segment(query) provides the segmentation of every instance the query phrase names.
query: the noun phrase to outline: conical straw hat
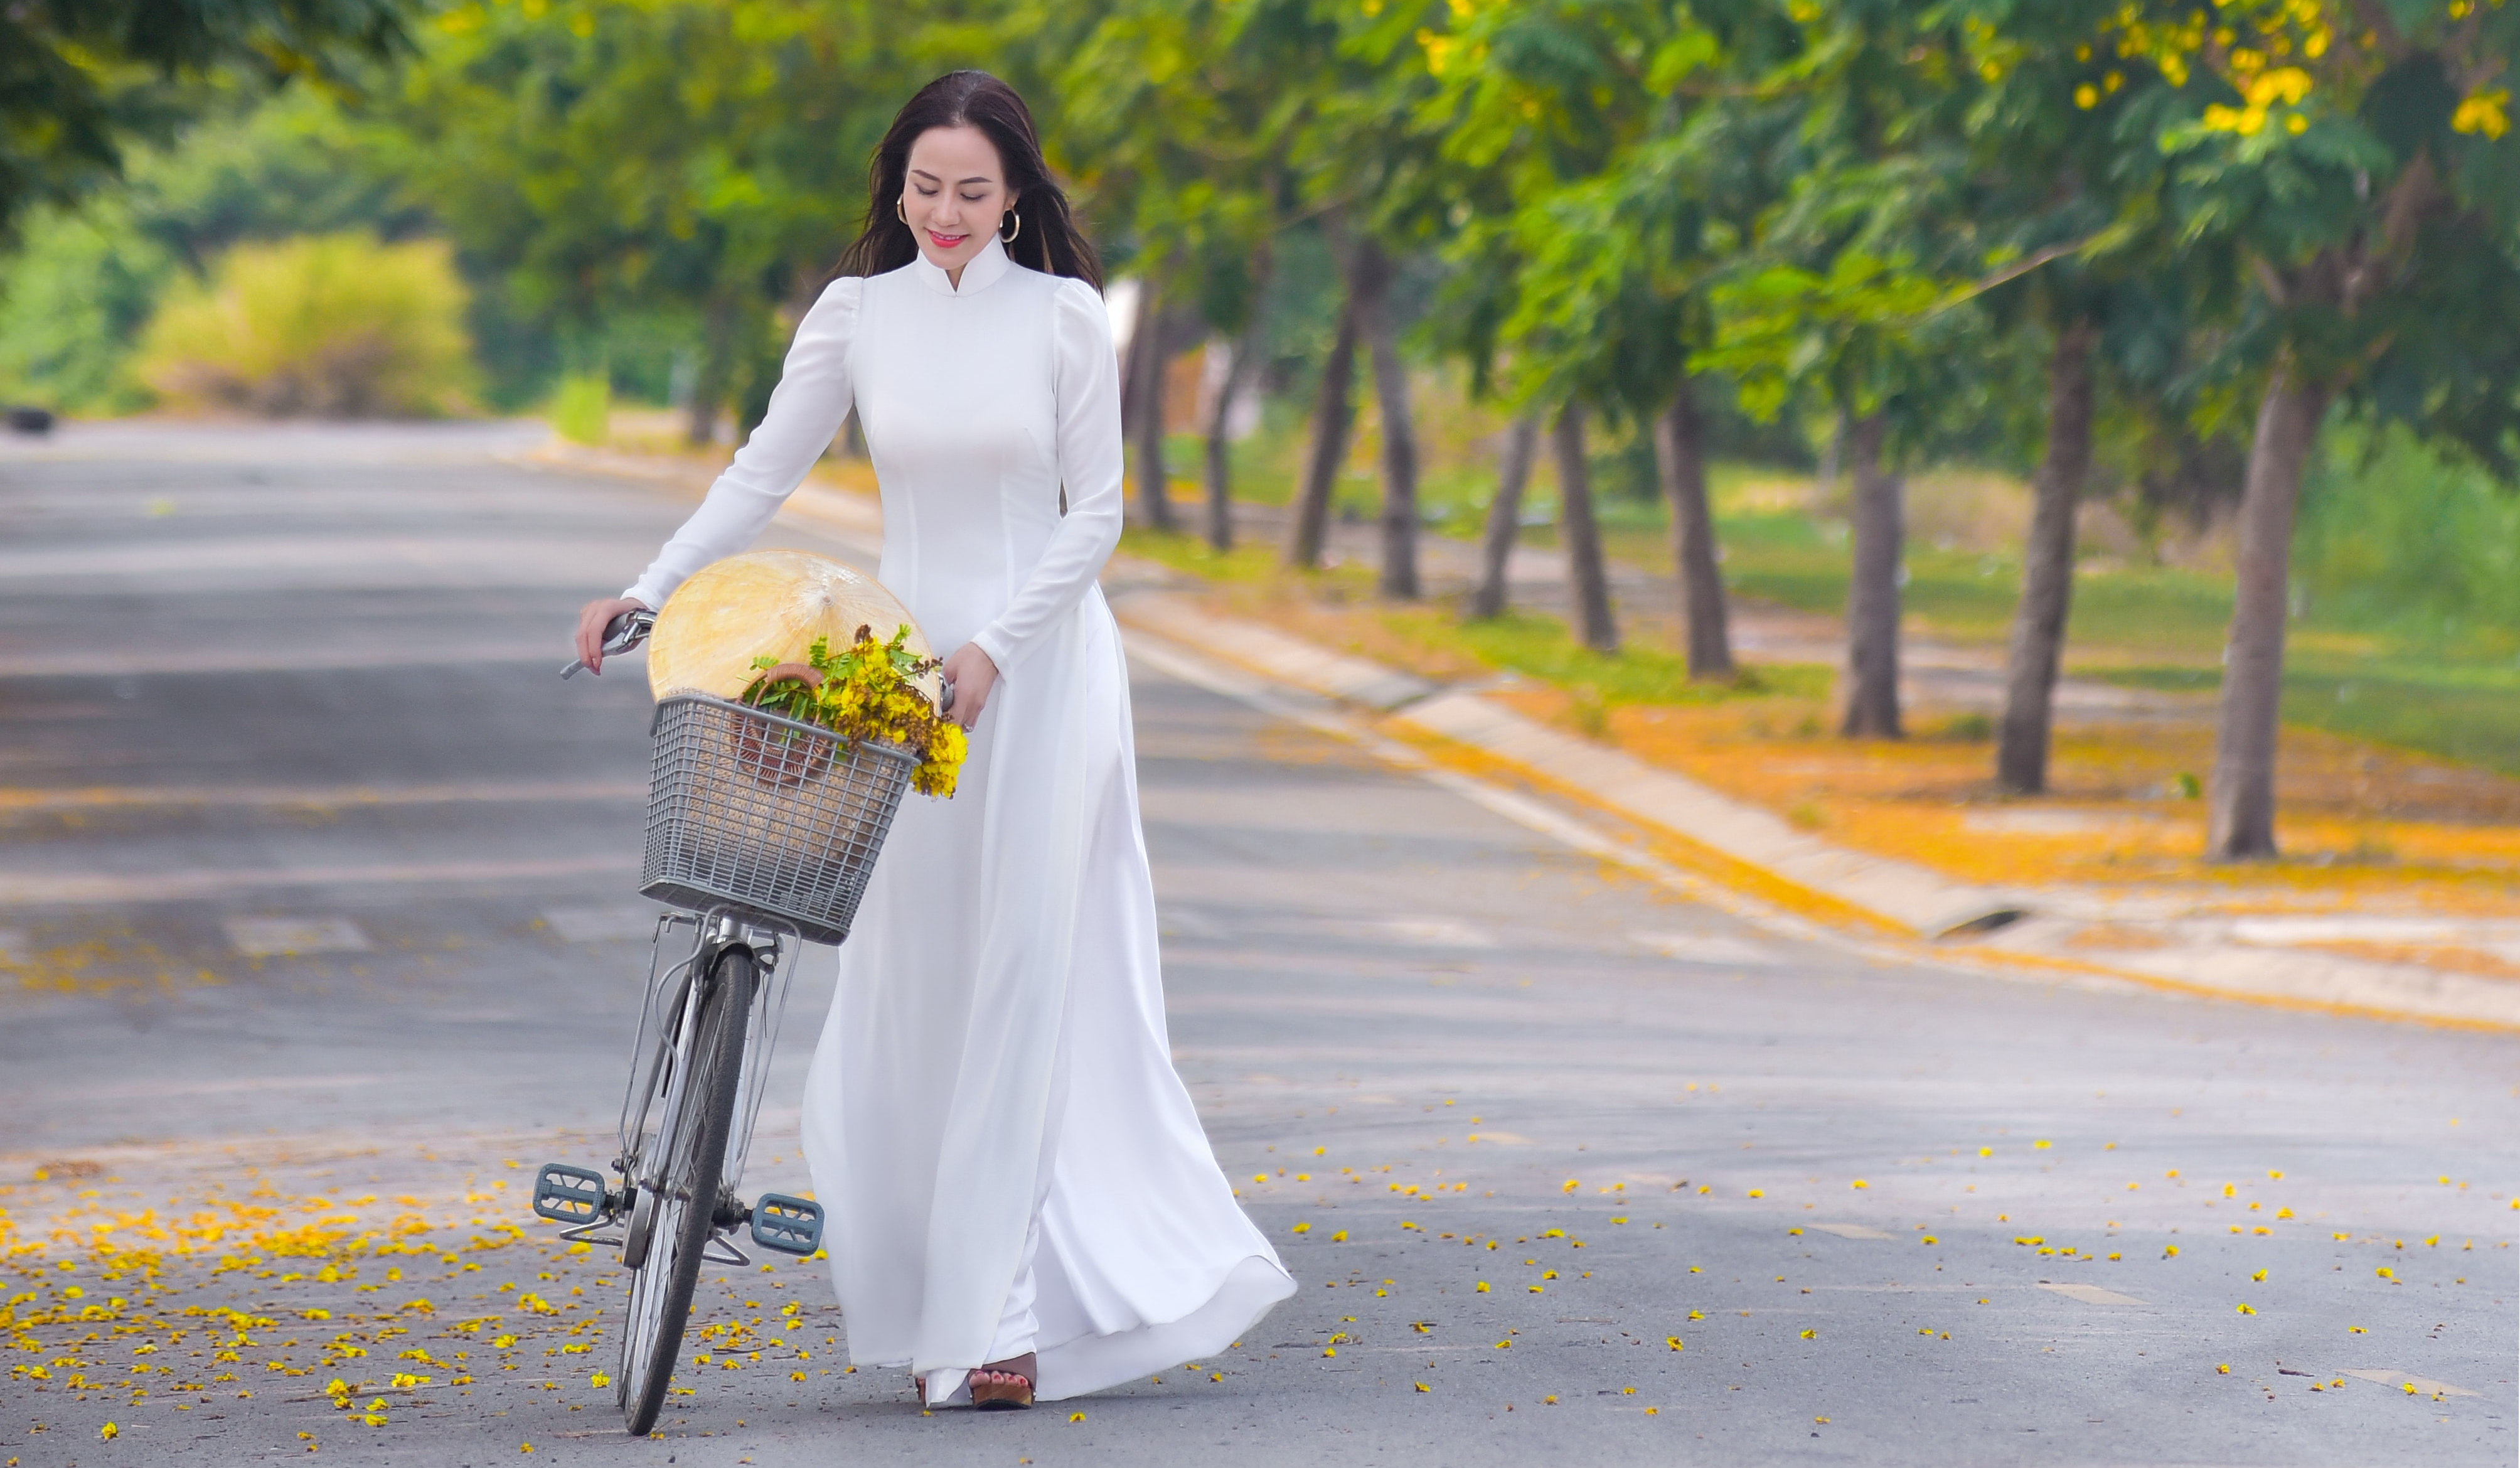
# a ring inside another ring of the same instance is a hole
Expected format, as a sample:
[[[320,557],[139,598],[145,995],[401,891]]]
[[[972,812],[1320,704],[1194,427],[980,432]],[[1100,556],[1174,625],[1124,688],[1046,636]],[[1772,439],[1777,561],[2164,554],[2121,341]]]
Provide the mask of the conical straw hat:
[[[702,569],[684,582],[659,611],[649,644],[648,671],[654,697],[696,692],[737,700],[757,675],[754,659],[765,656],[780,662],[804,662],[815,640],[827,637],[834,652],[850,644],[862,624],[883,643],[903,624],[911,628],[905,647],[924,659],[930,647],[902,603],[878,581],[831,558],[799,550],[761,550],[725,558]],[[941,693],[941,679],[932,671],[919,681],[931,700]]]

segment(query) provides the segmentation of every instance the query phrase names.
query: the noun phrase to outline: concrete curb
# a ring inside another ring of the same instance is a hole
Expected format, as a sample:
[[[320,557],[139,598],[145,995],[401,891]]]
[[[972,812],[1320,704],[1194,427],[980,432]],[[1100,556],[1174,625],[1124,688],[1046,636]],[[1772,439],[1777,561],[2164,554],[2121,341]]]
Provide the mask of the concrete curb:
[[[1731,799],[1685,777],[1535,722],[1468,690],[1447,690],[1357,658],[1330,653],[1255,623],[1215,617],[1177,595],[1140,590],[1114,600],[1120,618],[1312,692],[1385,713],[1406,727],[1463,746],[1618,812],[1867,914],[1895,931],[1929,939],[1999,927],[2028,914],[2031,904],[2020,895],[1953,882],[1915,864],[1846,850],[1799,831],[1770,812]]]

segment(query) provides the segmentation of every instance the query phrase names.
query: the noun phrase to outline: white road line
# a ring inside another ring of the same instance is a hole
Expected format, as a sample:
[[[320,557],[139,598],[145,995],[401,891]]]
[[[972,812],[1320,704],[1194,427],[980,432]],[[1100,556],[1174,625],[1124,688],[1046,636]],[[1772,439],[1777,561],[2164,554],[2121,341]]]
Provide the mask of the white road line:
[[[2145,1302],[2098,1286],[2077,1283],[2062,1283],[2041,1282],[2040,1287],[2086,1304],[2105,1306],[2143,1306]]]
[[[564,941],[589,943],[621,940],[648,940],[654,933],[658,908],[652,905],[621,904],[605,906],[562,907],[547,909],[542,916],[547,926]]]
[[[1848,1239],[1880,1241],[1895,1239],[1895,1235],[1861,1225],[1842,1223],[1830,1223],[1822,1222],[1807,1225],[1815,1229]]]
[[[372,951],[373,945],[364,932],[354,923],[342,917],[239,917],[226,920],[222,925],[234,948],[248,957],[293,956],[311,953]]]
[[[1372,925],[1385,939],[1416,946],[1450,948],[1492,948],[1500,945],[1494,937],[1468,924],[1451,918],[1434,917],[1430,918],[1399,918],[1380,921]]]
[[[1765,965],[1785,962],[1785,956],[1774,949],[1727,936],[1690,933],[1639,931],[1628,935],[1632,940],[1668,958],[1689,962],[1725,965],[1746,964]]]

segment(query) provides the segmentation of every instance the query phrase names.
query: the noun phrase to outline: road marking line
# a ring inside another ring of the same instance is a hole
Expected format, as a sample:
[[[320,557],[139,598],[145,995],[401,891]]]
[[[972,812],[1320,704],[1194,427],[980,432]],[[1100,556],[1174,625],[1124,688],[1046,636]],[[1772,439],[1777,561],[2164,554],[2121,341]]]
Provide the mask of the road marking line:
[[[233,947],[248,957],[294,956],[307,953],[372,951],[373,945],[359,926],[345,918],[262,918],[241,917],[224,920],[223,926]]]
[[[1775,964],[1786,961],[1785,956],[1769,947],[1727,936],[1689,933],[1660,932],[1632,932],[1628,937],[1634,941],[1666,957],[1681,961],[1724,965],[1746,964]]]
[[[2421,1394],[2456,1397],[2472,1397],[2480,1394],[2472,1391],[2423,1377],[2403,1374],[2393,1370],[2375,1368],[2344,1369],[2344,1375],[2395,1388],[2411,1385]]]
[[[1492,936],[1470,925],[1454,919],[1436,917],[1387,919],[1373,925],[1393,940],[1417,946],[1460,948],[1491,948],[1499,946],[1498,940]]]
[[[658,908],[652,906],[624,904],[608,906],[565,907],[547,909],[543,915],[545,924],[565,941],[588,943],[620,940],[646,940],[653,935]]]
[[[1848,1239],[1861,1240],[1892,1240],[1897,1236],[1875,1229],[1856,1224],[1821,1222],[1807,1225],[1815,1229]]]
[[[0,907],[121,905],[183,901],[227,896],[272,888],[487,883],[614,874],[638,870],[636,855],[608,855],[527,861],[413,863],[362,867],[338,866],[252,870],[192,871],[154,873],[16,873],[0,875]]]
[[[2108,1306],[2142,1306],[2146,1302],[2097,1286],[2076,1283],[2058,1283],[2042,1281],[2040,1287],[2086,1304]]]

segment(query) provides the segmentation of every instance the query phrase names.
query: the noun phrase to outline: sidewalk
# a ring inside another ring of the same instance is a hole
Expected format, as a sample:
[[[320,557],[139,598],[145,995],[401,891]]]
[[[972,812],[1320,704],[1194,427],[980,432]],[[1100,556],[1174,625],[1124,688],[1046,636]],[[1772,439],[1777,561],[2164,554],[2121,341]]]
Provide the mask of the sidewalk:
[[[1329,702],[1353,715],[1358,728],[1403,744],[1456,772],[1554,797],[1631,829],[1651,855],[1778,912],[1941,960],[2065,977],[2108,979],[2224,998],[2463,1027],[2520,1030],[2520,917],[2371,910],[2331,900],[2316,911],[2235,911],[2228,893],[2048,885],[2016,889],[1966,882],[1920,864],[1833,845],[1769,810],[1616,748],[1561,731],[1512,709],[1509,681],[1445,685],[1298,639],[1251,619],[1221,614],[1196,600],[1194,579],[1146,562],[1118,556],[1103,579],[1115,611],[1137,645],[1153,638],[1170,662],[1222,662],[1276,686]],[[880,512],[872,496],[822,474],[799,489],[785,514],[873,551],[880,543]],[[700,489],[714,472],[699,460],[656,459],[552,444],[525,455],[529,462]],[[1971,650],[1953,650],[1911,669],[1948,699],[1990,679]],[[2088,684],[2092,703],[2133,713],[2148,697]],[[1434,579],[1455,573],[1453,544],[1431,538]],[[1793,644],[1812,642],[1812,629],[1795,626]]]

